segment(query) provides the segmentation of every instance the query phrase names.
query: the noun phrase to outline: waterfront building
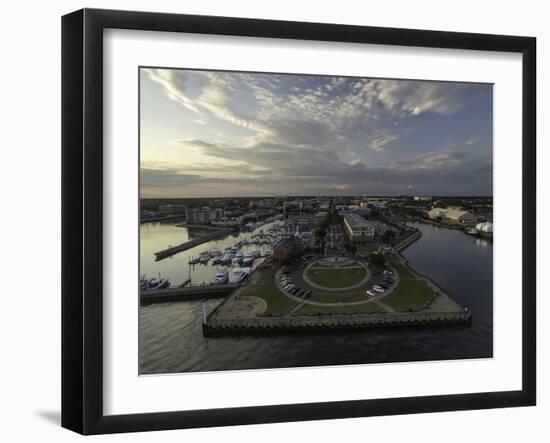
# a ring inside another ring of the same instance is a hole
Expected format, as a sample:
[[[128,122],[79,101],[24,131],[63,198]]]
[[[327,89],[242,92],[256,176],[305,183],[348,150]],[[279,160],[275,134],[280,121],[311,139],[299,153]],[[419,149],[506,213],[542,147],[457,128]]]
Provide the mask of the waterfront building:
[[[477,217],[472,214],[457,207],[439,208],[436,207],[428,211],[428,217],[433,220],[437,220],[453,224],[473,224],[477,222]]]
[[[218,221],[224,219],[225,215],[225,209],[220,207],[216,207],[218,208],[212,208],[210,212],[210,217],[212,221]]]
[[[350,213],[344,215],[344,221],[345,231],[348,238],[353,244],[360,245],[364,244],[375,239],[376,231],[376,223],[367,220],[356,214]]]
[[[203,208],[191,208],[187,210],[187,223],[192,224],[209,224],[211,221],[211,210],[208,206]]]
[[[480,223],[476,225],[475,229],[480,232],[490,234],[494,233],[493,232],[493,223],[489,222],[484,222],[486,223]]]
[[[434,197],[426,196],[415,196],[412,198],[416,201],[425,201],[427,202],[432,200],[433,198]]]

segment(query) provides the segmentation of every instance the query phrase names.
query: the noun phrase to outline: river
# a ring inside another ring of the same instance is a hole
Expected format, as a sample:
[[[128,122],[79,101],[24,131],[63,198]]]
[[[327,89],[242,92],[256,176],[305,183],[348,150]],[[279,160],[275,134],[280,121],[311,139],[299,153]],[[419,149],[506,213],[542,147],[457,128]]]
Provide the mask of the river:
[[[492,287],[492,242],[468,236],[462,232],[422,224],[417,226],[423,233],[421,238],[406,249],[402,253],[416,269],[429,275],[463,305],[472,311],[472,327],[463,326],[383,330],[345,331],[301,334],[297,333],[277,336],[254,336],[203,338],[201,326],[203,305],[201,301],[166,303],[140,307],[140,373],[146,374],[223,370],[293,367],[476,358],[491,358],[493,350],[492,323],[493,318]],[[215,248],[222,250],[238,241],[240,237],[232,237],[210,242],[166,260],[155,262],[152,253],[165,247],[185,241],[188,235],[187,229],[155,223],[141,225],[141,272],[154,277],[158,272],[177,283],[186,279],[189,272],[188,257],[197,255],[200,251]],[[216,271],[203,265],[196,265],[190,269],[192,281],[202,280],[209,281]],[[203,304],[209,313],[222,300],[207,300]],[[251,232],[239,236],[251,236]]]

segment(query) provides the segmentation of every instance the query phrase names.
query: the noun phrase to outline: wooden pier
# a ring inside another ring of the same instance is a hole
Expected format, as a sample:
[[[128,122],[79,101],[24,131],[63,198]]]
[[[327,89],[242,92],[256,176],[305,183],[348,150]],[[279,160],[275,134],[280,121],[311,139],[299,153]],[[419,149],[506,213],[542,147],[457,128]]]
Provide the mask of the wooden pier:
[[[157,261],[158,261],[171,256],[175,254],[192,248],[201,244],[209,241],[229,234],[235,231],[235,228],[223,228],[217,229],[215,231],[197,238],[175,246],[170,247],[164,250],[154,253]]]

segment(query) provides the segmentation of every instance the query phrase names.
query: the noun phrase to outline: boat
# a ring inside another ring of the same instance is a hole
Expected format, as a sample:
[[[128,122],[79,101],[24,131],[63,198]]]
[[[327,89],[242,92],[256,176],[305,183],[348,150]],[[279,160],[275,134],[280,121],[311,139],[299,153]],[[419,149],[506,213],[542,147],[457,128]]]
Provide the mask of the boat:
[[[233,255],[230,253],[225,253],[222,258],[221,257],[220,263],[225,264],[230,263],[233,258]]]
[[[246,229],[253,230],[256,228],[256,224],[252,222],[250,222],[245,225]]]
[[[215,265],[219,263],[220,263],[222,257],[220,256],[216,256],[212,258],[211,258],[209,262],[210,265]]]
[[[199,256],[199,262],[203,264],[206,264],[210,259],[210,255],[207,253],[209,252],[201,252]]]
[[[260,251],[259,249],[256,249],[252,251],[251,254],[253,258],[259,258],[261,256]]]
[[[238,251],[235,256],[236,259],[238,259],[242,260],[243,256],[243,253],[240,251]]]
[[[227,268],[224,267],[219,269],[215,276],[215,278],[214,283],[219,284],[224,284],[228,282],[228,277],[229,273],[227,269]]]
[[[245,265],[251,265],[253,262],[255,258],[251,253],[246,253],[248,254],[245,254],[242,260],[242,264]]]
[[[473,236],[479,235],[479,231],[476,229],[472,228],[468,228],[464,231],[469,235],[475,235]]]
[[[250,274],[252,268],[248,267],[241,267],[243,268],[238,268],[234,269],[232,275],[230,279],[230,283],[233,284],[238,284],[245,280]]]
[[[145,277],[141,277],[140,280],[139,284],[140,290],[145,290],[149,289],[149,282]]]
[[[233,266],[237,266],[241,264],[242,258],[238,257],[234,257],[231,262]]]
[[[153,278],[149,280],[149,288],[147,289],[155,290],[168,288],[171,284],[169,279],[167,278]]]

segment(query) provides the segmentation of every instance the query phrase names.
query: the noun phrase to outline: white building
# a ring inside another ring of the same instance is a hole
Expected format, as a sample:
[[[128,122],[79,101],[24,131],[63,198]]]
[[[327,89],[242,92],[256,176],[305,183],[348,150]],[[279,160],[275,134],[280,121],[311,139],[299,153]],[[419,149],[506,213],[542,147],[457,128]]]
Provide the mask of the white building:
[[[451,207],[446,208],[434,208],[428,211],[428,217],[433,220],[440,220],[448,223],[463,224],[472,224],[477,222],[477,218],[472,214],[459,208]]]
[[[492,234],[493,232],[493,223],[489,222],[485,222],[487,223],[480,223],[476,225],[476,230],[480,232],[485,233]]]
[[[347,236],[353,244],[362,244],[375,238],[376,230],[375,224],[366,220],[362,217],[352,213],[344,214],[344,224]]]
[[[207,207],[203,208],[193,208],[187,210],[187,223],[192,224],[209,224],[211,221],[211,209]]]

